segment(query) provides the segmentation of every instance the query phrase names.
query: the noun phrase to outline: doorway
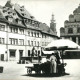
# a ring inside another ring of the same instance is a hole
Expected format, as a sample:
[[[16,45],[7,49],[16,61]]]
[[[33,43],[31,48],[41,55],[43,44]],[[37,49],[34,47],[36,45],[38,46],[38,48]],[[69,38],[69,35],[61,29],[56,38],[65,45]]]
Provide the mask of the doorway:
[[[21,58],[23,55],[23,50],[19,50],[19,60],[21,60]]]

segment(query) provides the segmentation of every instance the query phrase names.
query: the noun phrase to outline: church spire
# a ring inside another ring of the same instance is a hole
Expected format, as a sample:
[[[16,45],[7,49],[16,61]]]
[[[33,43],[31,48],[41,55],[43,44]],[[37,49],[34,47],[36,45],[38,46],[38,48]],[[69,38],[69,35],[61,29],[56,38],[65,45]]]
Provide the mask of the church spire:
[[[54,18],[54,14],[52,14],[52,17],[51,22],[54,23],[55,22]]]
[[[55,35],[57,35],[56,26],[55,20],[54,19],[54,15],[52,13],[51,24],[50,22],[50,27],[54,34]]]

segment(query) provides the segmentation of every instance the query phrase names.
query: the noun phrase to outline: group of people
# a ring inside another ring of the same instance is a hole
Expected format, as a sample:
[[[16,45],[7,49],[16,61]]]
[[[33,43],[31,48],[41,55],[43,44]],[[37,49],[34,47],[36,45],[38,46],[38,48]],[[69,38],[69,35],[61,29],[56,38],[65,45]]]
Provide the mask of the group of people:
[[[60,61],[60,54],[57,50],[56,53],[52,53],[52,55],[50,57],[50,73],[57,73],[58,71],[58,66],[61,62]]]

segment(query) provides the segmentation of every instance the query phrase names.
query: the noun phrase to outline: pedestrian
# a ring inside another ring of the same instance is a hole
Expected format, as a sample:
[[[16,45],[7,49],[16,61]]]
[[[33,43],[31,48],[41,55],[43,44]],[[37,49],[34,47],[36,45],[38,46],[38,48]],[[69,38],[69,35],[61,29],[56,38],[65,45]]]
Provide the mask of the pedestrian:
[[[38,63],[40,63],[41,57],[40,53],[38,53]]]
[[[60,71],[60,67],[61,63],[60,60],[61,56],[60,58],[60,52],[58,51],[57,50],[55,54],[57,61],[56,59],[57,67],[57,73],[61,72]]]
[[[54,53],[53,52],[50,58],[50,73],[56,73],[57,69],[56,71],[57,64],[56,63],[56,58]]]

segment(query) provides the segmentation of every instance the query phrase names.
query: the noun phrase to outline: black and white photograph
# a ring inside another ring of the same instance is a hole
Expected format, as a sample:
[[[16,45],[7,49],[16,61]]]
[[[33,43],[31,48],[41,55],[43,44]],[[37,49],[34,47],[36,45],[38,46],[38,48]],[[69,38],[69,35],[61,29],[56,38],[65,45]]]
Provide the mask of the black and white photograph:
[[[0,0],[0,80],[80,80],[80,0]]]

